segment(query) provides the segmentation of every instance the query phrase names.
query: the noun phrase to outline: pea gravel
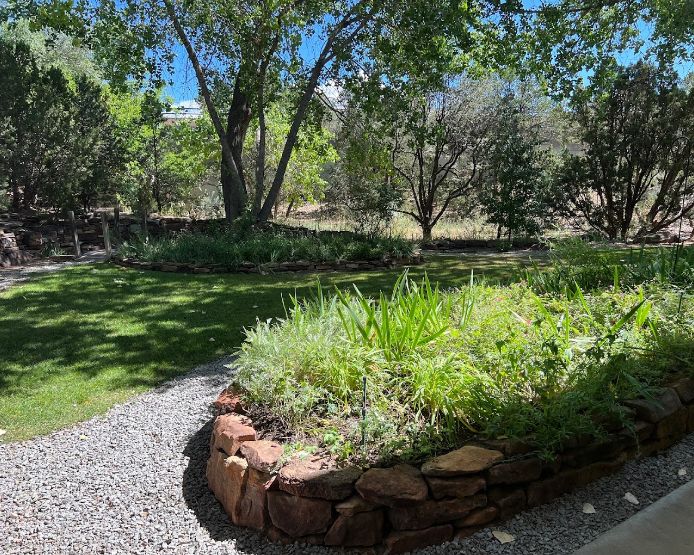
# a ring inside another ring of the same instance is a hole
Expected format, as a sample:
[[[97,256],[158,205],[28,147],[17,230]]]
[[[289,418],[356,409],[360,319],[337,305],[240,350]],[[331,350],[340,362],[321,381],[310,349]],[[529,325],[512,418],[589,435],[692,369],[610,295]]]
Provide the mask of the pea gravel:
[[[211,428],[211,403],[230,378],[227,358],[197,369],[152,391],[113,408],[107,414],[50,435],[25,442],[0,445],[0,554],[118,554],[122,553],[223,554],[332,553],[321,547],[273,545],[256,533],[231,526],[218,503],[207,489],[204,474]],[[518,516],[497,528],[515,535],[515,541],[501,546],[487,529],[465,540],[423,550],[427,554],[568,554],[685,482],[694,474],[694,435],[689,436],[665,455],[627,464],[623,471],[549,504]],[[581,510],[584,501],[595,505],[596,514],[583,514]],[[628,490],[641,502],[637,507],[623,499]],[[682,467],[687,469],[686,476],[677,476]]]

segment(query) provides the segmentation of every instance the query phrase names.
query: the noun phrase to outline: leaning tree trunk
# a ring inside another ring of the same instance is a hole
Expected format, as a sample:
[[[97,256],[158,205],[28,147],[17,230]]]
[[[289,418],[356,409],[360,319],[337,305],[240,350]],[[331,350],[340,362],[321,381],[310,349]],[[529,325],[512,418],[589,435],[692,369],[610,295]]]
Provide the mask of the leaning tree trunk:
[[[238,76],[228,114],[226,135],[240,178],[240,182],[234,180],[224,161],[221,162],[220,175],[227,219],[234,219],[242,215],[246,207],[247,191],[242,162],[242,154],[243,144],[251,118],[251,112],[247,96],[242,91]]]

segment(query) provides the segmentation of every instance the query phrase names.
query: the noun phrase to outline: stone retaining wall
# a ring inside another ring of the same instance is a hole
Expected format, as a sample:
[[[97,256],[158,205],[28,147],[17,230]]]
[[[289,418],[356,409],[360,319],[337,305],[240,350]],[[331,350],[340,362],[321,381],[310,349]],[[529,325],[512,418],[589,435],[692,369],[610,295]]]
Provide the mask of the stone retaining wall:
[[[52,244],[71,252],[73,248],[72,228],[68,219],[63,216],[52,214],[32,215],[0,214],[0,234],[12,235],[15,240],[15,247],[27,251],[40,251],[46,244]],[[85,250],[104,247],[104,243],[100,213],[90,213],[76,216],[75,223],[79,240]],[[218,220],[195,221],[189,218],[160,217],[147,219],[148,234],[155,236],[190,229],[202,229],[211,224],[217,224]],[[106,213],[112,237],[119,237],[125,240],[142,232],[142,219],[132,214],[120,214],[117,230],[112,210]]]
[[[29,262],[33,257],[31,254],[19,248],[15,233],[8,229],[4,229],[0,227],[0,268],[23,264]]]
[[[316,456],[284,461],[282,445],[262,438],[244,412],[242,399],[232,392],[223,392],[215,404],[217,414],[211,439],[211,453],[207,468],[208,485],[234,524],[259,530],[272,540],[284,543],[296,542],[341,547],[361,547],[373,552],[401,553],[471,535],[482,528],[509,518],[527,508],[544,504],[561,495],[620,469],[627,460],[651,455],[672,445],[688,432],[694,432],[694,380],[684,379],[664,389],[657,399],[628,401],[624,404],[634,413],[634,430],[612,430],[605,440],[590,443],[579,438],[552,462],[543,461],[523,442],[511,440],[477,441],[416,466],[401,464],[386,468],[337,467],[333,461]]]
[[[230,268],[220,265],[199,265],[168,262],[145,262],[130,258],[118,259],[113,260],[118,265],[131,268],[169,272],[200,273],[256,273],[265,274],[283,272],[349,271],[360,271],[423,264],[423,258],[418,255],[409,257],[395,258],[387,258],[375,260],[323,262],[317,263],[303,261],[257,264],[247,262],[242,264],[238,267]]]

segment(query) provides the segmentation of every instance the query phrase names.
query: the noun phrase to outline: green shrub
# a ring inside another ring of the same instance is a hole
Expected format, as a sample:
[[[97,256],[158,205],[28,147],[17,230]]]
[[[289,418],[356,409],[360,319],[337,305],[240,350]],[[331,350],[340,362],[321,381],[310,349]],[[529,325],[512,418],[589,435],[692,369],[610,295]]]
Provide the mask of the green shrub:
[[[602,249],[580,240],[566,240],[552,244],[550,254],[551,264],[549,268],[536,265],[521,268],[519,277],[524,280],[536,291],[542,293],[559,293],[578,286],[585,290],[593,290],[607,287],[618,288],[631,287],[649,283],[690,287],[694,286],[694,248],[678,245],[673,247],[616,249]]]
[[[668,289],[651,289],[646,297],[642,291],[615,291],[589,295],[576,288],[563,295],[538,297],[527,285],[492,287],[472,283],[464,288],[442,292],[428,282],[415,283],[403,275],[390,296],[382,295],[377,300],[365,298],[357,289],[328,296],[319,288],[314,300],[302,303],[293,297],[285,318],[260,323],[248,332],[237,361],[236,386],[243,389],[254,410],[268,409],[289,429],[297,442],[326,446],[324,436],[343,438],[351,457],[365,457],[372,461],[418,460],[430,454],[458,446],[473,433],[491,437],[524,437],[549,458],[577,434],[604,435],[603,422],[615,419],[628,426],[620,401],[645,393],[672,372],[694,371],[694,301]],[[367,419],[361,420],[362,380],[366,376]],[[367,445],[360,446],[363,432]]]
[[[173,236],[151,239],[147,241],[135,241],[124,244],[120,251],[122,255],[135,257],[143,261],[185,263],[200,265],[220,265],[231,269],[238,268],[243,262],[257,264],[299,261],[323,262],[380,259],[384,257],[400,257],[412,255],[413,244],[401,238],[370,238],[353,234],[333,234],[329,233],[306,236],[293,235],[279,231],[254,231],[242,228],[216,230],[209,233],[186,232]]]

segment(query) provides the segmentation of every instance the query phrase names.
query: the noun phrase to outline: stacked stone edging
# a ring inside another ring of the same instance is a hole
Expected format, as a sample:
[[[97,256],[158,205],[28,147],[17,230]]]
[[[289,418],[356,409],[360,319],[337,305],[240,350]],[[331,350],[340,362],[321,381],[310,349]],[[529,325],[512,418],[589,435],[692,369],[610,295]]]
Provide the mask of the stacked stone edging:
[[[28,262],[33,259],[33,256],[29,253],[19,248],[16,235],[11,229],[0,227],[0,268],[23,264]]]
[[[234,524],[263,531],[271,541],[369,549],[374,552],[401,553],[471,535],[482,528],[509,518],[525,509],[544,504],[561,495],[619,470],[627,460],[649,456],[672,445],[689,432],[694,432],[694,380],[684,378],[663,389],[655,400],[640,399],[624,403],[635,415],[633,430],[611,430],[607,439],[591,442],[579,438],[552,462],[543,461],[522,440],[480,440],[416,466],[401,464],[390,467],[362,469],[355,466],[338,467],[329,458],[314,456],[283,460],[283,447],[277,442],[261,439],[244,411],[242,398],[232,391],[224,390],[215,403],[216,412],[207,471],[208,485]]]
[[[202,265],[168,262],[146,262],[131,258],[117,258],[113,262],[120,266],[145,270],[201,274],[210,273],[244,273],[267,274],[284,272],[362,271],[423,264],[423,258],[419,255],[406,257],[356,261],[333,261],[319,262],[299,261],[276,263],[257,264],[246,262],[237,267],[232,268],[221,265]]]

